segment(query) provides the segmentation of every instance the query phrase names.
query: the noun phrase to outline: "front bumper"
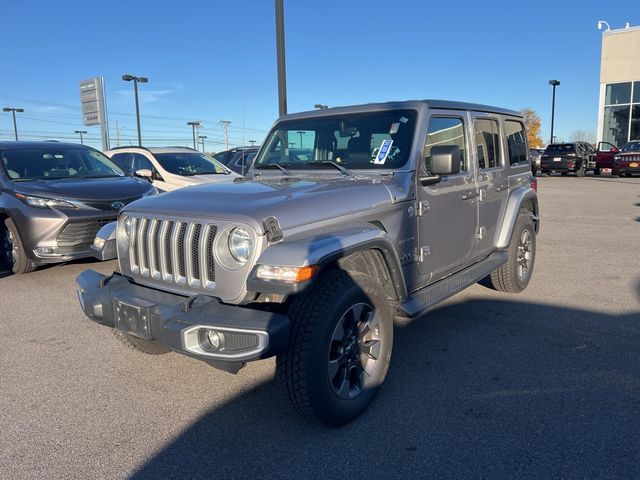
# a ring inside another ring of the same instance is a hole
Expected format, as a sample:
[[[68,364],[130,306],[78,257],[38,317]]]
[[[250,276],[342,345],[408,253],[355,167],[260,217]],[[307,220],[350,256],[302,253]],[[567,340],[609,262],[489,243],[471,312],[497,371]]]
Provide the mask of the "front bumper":
[[[284,315],[238,306],[222,304],[214,297],[203,295],[188,297],[160,291],[138,285],[120,275],[106,276],[92,270],[86,270],[77,277],[77,288],[80,304],[88,318],[100,324],[126,332],[145,340],[152,340],[167,346],[175,351],[204,361],[217,368],[234,373],[238,371],[245,362],[267,358],[284,352],[287,346],[289,331],[289,319]],[[221,340],[219,348],[215,349],[207,339],[207,332],[214,330]]]

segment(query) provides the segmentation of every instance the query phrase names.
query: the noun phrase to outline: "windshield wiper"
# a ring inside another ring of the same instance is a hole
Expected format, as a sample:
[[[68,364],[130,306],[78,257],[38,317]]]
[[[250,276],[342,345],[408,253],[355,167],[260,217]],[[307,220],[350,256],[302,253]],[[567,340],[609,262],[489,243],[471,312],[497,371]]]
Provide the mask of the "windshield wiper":
[[[352,172],[346,168],[332,161],[316,161],[305,163],[308,165],[317,165],[315,166],[323,165],[330,165],[334,167],[340,171],[343,175],[348,176],[353,176]]]
[[[254,168],[261,169],[269,169],[273,167],[275,167],[279,169],[284,175],[288,176],[292,175],[291,174],[288,169],[281,165],[277,163],[270,163],[270,164],[258,166]]]

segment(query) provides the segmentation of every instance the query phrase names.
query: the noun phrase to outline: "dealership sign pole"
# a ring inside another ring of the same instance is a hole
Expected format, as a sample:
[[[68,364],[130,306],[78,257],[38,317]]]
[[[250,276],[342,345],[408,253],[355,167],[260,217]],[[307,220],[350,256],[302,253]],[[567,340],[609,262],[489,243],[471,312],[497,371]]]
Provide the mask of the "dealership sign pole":
[[[102,146],[103,151],[110,150],[109,139],[108,123],[104,82],[103,77],[96,77],[91,79],[80,82],[80,92],[83,120],[83,124],[87,126],[101,125]]]

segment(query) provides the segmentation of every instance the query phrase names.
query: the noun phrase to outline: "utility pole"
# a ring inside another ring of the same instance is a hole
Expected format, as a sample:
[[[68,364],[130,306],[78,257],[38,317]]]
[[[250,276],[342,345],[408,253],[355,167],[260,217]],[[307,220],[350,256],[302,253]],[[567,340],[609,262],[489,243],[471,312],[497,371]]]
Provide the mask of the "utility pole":
[[[120,121],[116,120],[116,143],[118,148],[120,145],[120,133],[119,122]]]
[[[14,129],[15,140],[18,141],[17,123],[16,120],[16,112],[20,113],[24,113],[24,109],[20,108],[6,107],[2,109],[5,112],[12,112]]]
[[[75,129],[74,133],[79,134],[80,138],[80,141],[81,145],[84,145],[83,140],[83,134],[86,134],[87,132],[88,131],[76,130]]]
[[[276,30],[277,64],[278,90],[279,114],[281,116],[287,114],[286,76],[285,46],[284,25],[284,11],[283,0],[275,0]]]
[[[122,80],[127,81],[133,81],[134,83],[135,107],[136,111],[136,115],[138,138],[138,146],[142,146],[141,138],[140,117],[139,108],[138,87],[138,83],[148,83],[148,77],[140,77],[132,75],[127,74],[122,76]]]
[[[197,135],[196,131],[199,126],[200,126],[200,122],[198,121],[191,121],[186,124],[192,127],[193,139],[193,149],[197,151],[197,140],[196,142]]]
[[[198,138],[200,139],[202,147],[202,152],[205,153],[206,153],[205,148],[205,139],[209,138],[207,136],[199,135]]]
[[[300,148],[302,148],[303,138],[304,133],[305,135],[305,131],[297,131],[297,132],[300,136]]]
[[[548,83],[553,86],[552,102],[552,106],[551,127],[551,132],[550,136],[551,140],[550,143],[554,143],[554,134],[553,136],[554,128],[555,106],[555,96],[556,86],[560,86],[560,81],[556,80],[550,80]]]
[[[224,130],[225,150],[229,150],[228,129],[230,125],[233,122],[229,121],[223,120],[219,122],[222,127]]]

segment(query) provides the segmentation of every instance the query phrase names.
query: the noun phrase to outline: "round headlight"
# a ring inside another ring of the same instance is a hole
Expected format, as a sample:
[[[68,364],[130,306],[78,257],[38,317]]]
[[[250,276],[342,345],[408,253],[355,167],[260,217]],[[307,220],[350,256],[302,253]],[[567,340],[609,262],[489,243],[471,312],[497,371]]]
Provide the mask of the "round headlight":
[[[243,227],[235,227],[230,233],[228,239],[228,247],[231,254],[235,260],[242,264],[246,263],[249,259],[252,252],[252,244],[250,235]]]
[[[123,230],[125,234],[126,239],[128,242],[131,236],[131,231],[132,221],[131,217],[128,217],[124,220],[123,225]]]

